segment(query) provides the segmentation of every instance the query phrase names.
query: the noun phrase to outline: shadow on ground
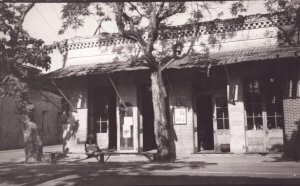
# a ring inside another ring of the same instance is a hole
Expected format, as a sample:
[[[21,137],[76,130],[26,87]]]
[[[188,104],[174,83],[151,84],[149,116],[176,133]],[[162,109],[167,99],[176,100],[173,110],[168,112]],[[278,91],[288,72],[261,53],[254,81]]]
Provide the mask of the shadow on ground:
[[[203,161],[189,161],[191,162],[178,161],[174,163],[151,163],[139,161],[133,162],[109,162],[105,163],[91,162],[80,162],[62,162],[55,164],[44,163],[40,164],[12,163],[8,163],[0,164],[0,185],[53,185],[57,186],[68,185],[74,185],[78,186],[87,185],[188,185],[211,184],[230,184],[235,183],[239,184],[274,183],[279,184],[300,183],[300,179],[288,178],[290,179],[277,179],[259,178],[226,176],[209,176],[184,173],[175,175],[174,172],[167,172],[173,170],[179,171],[187,168],[190,170],[196,170],[200,171],[211,166],[216,166],[216,163],[207,163]]]
[[[279,156],[275,156],[271,157],[267,160],[263,161],[264,162],[299,162],[300,160],[296,160],[290,157],[286,156],[283,154]]]

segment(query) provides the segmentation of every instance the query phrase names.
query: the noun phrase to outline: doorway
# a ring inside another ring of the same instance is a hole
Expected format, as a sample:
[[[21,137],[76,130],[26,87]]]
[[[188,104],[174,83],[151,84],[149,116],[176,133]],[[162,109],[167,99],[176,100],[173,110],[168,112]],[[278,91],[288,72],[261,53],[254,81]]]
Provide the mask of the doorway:
[[[98,146],[102,149],[117,149],[117,135],[116,112],[116,98],[115,93],[111,87],[98,87],[96,88],[91,88],[89,94],[89,116],[90,120],[89,121],[90,127],[89,133],[93,134],[96,139]]]
[[[198,151],[209,150],[214,150],[214,144],[213,123],[213,111],[212,96],[210,95],[198,95],[197,98],[197,125],[198,145]]]
[[[152,98],[152,94],[150,86],[141,86],[139,88],[141,100],[141,104],[140,108],[142,117],[143,118],[142,122],[143,132],[143,151],[147,151],[158,148],[155,140],[154,127],[154,115]]]

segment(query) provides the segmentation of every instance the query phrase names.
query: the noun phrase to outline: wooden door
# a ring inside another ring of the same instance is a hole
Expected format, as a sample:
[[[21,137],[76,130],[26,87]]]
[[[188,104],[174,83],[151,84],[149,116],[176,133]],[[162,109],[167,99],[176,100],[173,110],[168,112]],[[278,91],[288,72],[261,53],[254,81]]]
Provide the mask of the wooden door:
[[[214,150],[214,146],[213,121],[213,109],[212,96],[210,95],[198,95],[197,100],[197,120],[198,144],[198,149],[199,151],[208,150]]]
[[[262,96],[261,87],[261,83],[257,80],[249,80],[245,82],[245,97],[244,95],[245,100],[246,120],[246,139],[247,151],[250,152],[265,152],[266,150],[266,146],[265,139],[266,129],[264,125],[263,119],[265,118],[265,113],[263,113]]]
[[[283,100],[281,91],[280,86],[281,83],[279,78],[269,78],[266,80],[266,84],[267,90],[265,94],[266,120],[266,145],[267,151],[275,152],[282,151],[283,151],[283,128],[284,124],[283,115],[283,104],[282,100]]]
[[[109,87],[95,87],[90,88],[89,99],[89,124],[90,122],[89,131],[90,134],[95,134],[97,141],[98,146],[102,149],[116,149],[117,147],[116,112],[116,98],[113,89]]]
[[[141,127],[143,135],[141,140],[140,138],[140,140],[142,143],[142,149],[143,151],[147,151],[152,150],[157,148],[155,137],[154,128],[154,115],[152,99],[151,87],[149,86],[139,86],[138,92],[139,98],[140,103],[139,108],[141,115],[141,122],[142,126]]]
[[[103,101],[99,103],[99,109],[97,114],[96,115],[97,120],[96,121],[96,127],[97,143],[101,150],[102,149],[108,149],[109,147],[109,123],[110,125],[109,119],[108,104],[107,100],[103,100]]]
[[[131,104],[126,102],[125,105],[127,107],[122,106],[122,104],[119,108],[120,124],[120,150],[133,151],[135,150],[134,145],[134,133],[133,108]]]
[[[230,144],[230,134],[229,125],[228,106],[227,99],[226,95],[218,95],[214,96],[214,116],[213,114],[214,122],[214,132],[215,150],[217,151],[221,151],[221,150],[220,146],[223,144]]]

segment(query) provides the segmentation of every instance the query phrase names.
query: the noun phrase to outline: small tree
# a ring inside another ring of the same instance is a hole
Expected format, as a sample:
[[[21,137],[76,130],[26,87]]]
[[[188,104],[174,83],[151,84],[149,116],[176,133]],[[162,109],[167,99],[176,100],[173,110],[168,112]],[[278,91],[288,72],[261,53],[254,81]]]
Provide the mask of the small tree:
[[[50,58],[48,55],[48,48],[44,46],[44,41],[32,38],[23,28],[22,25],[26,15],[34,5],[34,3],[28,4],[9,4],[1,2],[0,5],[0,33],[1,37],[0,42],[0,93],[1,97],[8,96],[13,98],[17,109],[21,116],[21,121],[24,138],[25,162],[31,162],[42,161],[43,159],[42,141],[38,132],[38,127],[33,118],[34,105],[30,102],[28,93],[30,85],[35,74],[31,67],[38,67],[48,69],[50,64]]]
[[[158,148],[157,151],[157,157],[158,161],[170,161],[174,160],[176,156],[175,151],[172,147],[174,144],[174,139],[172,133],[173,130],[168,117],[169,107],[167,103],[168,96],[163,75],[163,71],[171,64],[175,61],[188,55],[193,49],[193,44],[198,36],[186,40],[180,39],[176,42],[168,43],[160,43],[166,46],[163,51],[159,49],[158,42],[164,42],[158,38],[165,31],[174,31],[174,27],[169,24],[169,19],[175,16],[178,16],[183,13],[191,13],[192,16],[188,19],[186,23],[191,26],[201,20],[204,16],[205,11],[210,12],[214,5],[222,4],[222,1],[211,2],[203,1],[198,2],[125,2],[107,3],[106,5],[112,9],[113,15],[111,18],[103,11],[104,3],[100,6],[96,5],[96,9],[95,14],[99,16],[101,24],[104,20],[114,20],[117,26],[120,36],[134,41],[142,52],[139,62],[142,61],[143,65],[147,66],[151,72],[151,79],[152,97],[154,112],[154,131]],[[82,4],[70,3],[63,6],[62,15],[63,25],[60,34],[70,27],[76,29],[84,24],[84,17],[93,14],[89,6],[93,4]],[[242,1],[231,1],[230,12],[237,16],[238,12],[247,11]],[[183,48],[183,43],[190,43],[190,46],[180,54],[179,48]],[[216,35],[211,34],[210,40],[217,39]],[[212,25],[205,25],[208,30]],[[222,16],[222,11],[217,14]],[[98,25],[97,30],[100,30]]]

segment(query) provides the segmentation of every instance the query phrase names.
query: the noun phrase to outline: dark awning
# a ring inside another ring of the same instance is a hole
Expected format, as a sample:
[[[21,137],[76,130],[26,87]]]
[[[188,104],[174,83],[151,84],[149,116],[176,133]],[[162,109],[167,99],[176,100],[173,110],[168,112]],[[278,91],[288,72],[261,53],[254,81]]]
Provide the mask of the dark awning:
[[[228,51],[223,51],[211,53],[203,54],[196,54],[187,56],[172,63],[167,69],[178,69],[197,68],[201,68],[206,67],[209,65],[215,66],[220,65],[224,65],[245,62],[260,61],[290,58],[300,58],[300,47],[284,47],[272,46],[270,47],[255,47],[244,49]],[[122,62],[120,61],[116,62],[106,63],[91,64],[79,65],[74,65],[59,69],[52,72],[46,74],[47,77],[55,79],[59,79],[67,77],[74,77],[99,74],[109,74],[117,72],[134,71],[147,70],[148,68],[144,66],[132,63],[132,61],[126,61]]]
[[[53,71],[45,75],[47,77],[54,79],[59,79],[69,77],[83,76],[88,75],[105,74],[109,74],[117,72],[128,71],[134,71],[145,70],[149,69],[145,66],[133,64],[132,62],[128,61],[123,61],[125,62],[120,61],[116,62],[106,63],[89,64],[79,65],[73,65]]]
[[[223,65],[255,61],[260,61],[280,59],[300,57],[300,47],[284,47],[273,46],[269,47],[255,47],[244,49],[228,51],[224,51],[207,54],[200,55],[200,54],[195,55],[191,55],[184,59],[176,61],[168,67],[171,68],[179,69],[184,68],[189,68],[206,67],[210,64],[214,66],[219,65]]]

